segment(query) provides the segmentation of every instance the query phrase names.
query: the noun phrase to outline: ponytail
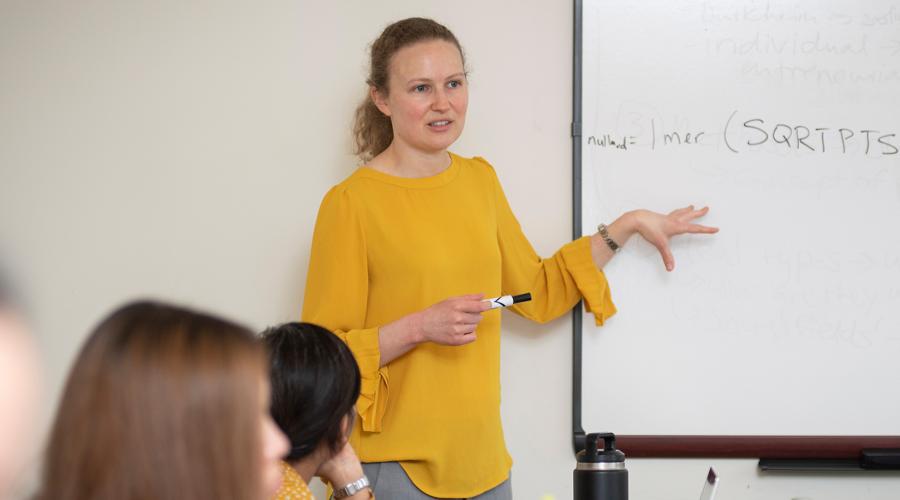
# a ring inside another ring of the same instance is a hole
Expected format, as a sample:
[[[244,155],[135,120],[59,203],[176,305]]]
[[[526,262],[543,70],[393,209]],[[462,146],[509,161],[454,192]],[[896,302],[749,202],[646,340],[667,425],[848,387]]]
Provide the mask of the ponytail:
[[[355,142],[355,148],[354,152],[362,162],[366,163],[386,149],[393,140],[393,130],[390,118],[381,112],[367,93],[365,100],[356,108],[353,130]]]

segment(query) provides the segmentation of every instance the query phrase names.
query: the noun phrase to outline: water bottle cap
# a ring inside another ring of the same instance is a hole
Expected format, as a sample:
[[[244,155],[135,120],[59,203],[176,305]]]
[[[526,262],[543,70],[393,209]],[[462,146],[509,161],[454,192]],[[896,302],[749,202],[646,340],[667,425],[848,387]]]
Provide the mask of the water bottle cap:
[[[612,433],[593,433],[586,436],[586,448],[578,453],[576,457],[577,462],[582,463],[599,463],[624,462],[625,456],[623,452],[615,448],[615,435]],[[598,450],[598,440],[603,439],[603,450]]]

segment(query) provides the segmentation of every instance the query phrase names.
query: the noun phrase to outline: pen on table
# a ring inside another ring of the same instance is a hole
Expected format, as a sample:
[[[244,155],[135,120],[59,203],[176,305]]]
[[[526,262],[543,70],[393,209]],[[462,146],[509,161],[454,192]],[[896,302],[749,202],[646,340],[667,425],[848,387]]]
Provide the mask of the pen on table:
[[[530,292],[517,295],[506,295],[491,299],[485,299],[484,301],[490,303],[492,309],[509,306],[513,304],[533,300]]]

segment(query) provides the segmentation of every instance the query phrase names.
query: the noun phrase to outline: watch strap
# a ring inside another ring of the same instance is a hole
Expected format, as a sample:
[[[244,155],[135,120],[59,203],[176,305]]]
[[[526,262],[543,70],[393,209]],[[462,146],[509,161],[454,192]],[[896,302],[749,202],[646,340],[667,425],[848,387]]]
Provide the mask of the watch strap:
[[[349,497],[369,487],[370,483],[367,477],[364,474],[362,477],[350,483],[339,489],[334,489],[333,498],[337,500]]]
[[[607,224],[601,223],[598,226],[598,231],[601,237],[610,249],[614,252],[618,252],[621,247],[609,236]]]

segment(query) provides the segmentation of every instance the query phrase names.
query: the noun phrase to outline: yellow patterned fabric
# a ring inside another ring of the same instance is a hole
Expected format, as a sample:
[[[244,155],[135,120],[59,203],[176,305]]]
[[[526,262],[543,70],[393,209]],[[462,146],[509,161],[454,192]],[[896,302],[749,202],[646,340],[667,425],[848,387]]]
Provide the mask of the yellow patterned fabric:
[[[314,497],[301,475],[290,465],[286,462],[282,462],[282,484],[272,500],[314,500]]]
[[[320,207],[313,238],[302,319],[331,329],[350,346],[360,367],[362,382],[351,443],[363,462],[398,461],[418,489],[437,498],[471,498],[506,481],[512,462],[505,445],[500,416],[500,309],[484,312],[474,343],[456,347],[425,343],[381,368],[378,328],[450,297],[481,292],[487,297],[530,292],[534,300],[507,308],[512,312],[541,323],[565,314],[582,298],[598,325],[615,312],[606,279],[592,259],[590,238],[585,237],[565,245],[550,258],[541,258],[533,249],[512,212],[493,168],[483,158],[465,158],[451,154],[449,167],[437,175],[424,178],[401,178],[363,167],[328,192]]]

